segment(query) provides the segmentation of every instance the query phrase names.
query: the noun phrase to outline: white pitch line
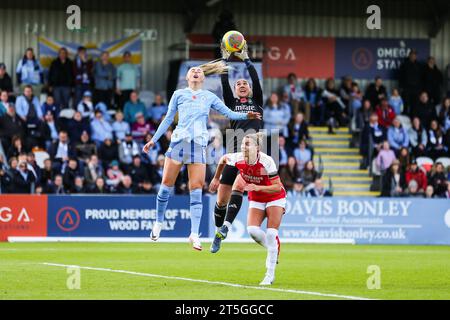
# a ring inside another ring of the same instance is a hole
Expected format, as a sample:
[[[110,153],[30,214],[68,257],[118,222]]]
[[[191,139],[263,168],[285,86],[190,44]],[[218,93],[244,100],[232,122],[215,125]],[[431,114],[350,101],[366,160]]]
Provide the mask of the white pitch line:
[[[324,293],[289,289],[271,288],[269,287],[253,286],[237,284],[225,282],[204,280],[173,276],[169,276],[154,274],[137,272],[122,270],[117,270],[108,268],[86,267],[87,266],[70,265],[44,262],[43,265],[59,267],[76,267],[82,269],[88,270],[101,271],[134,275],[148,277],[159,278],[173,280],[177,280],[209,284],[214,285],[220,285],[248,289],[263,290],[276,292],[291,293],[297,294],[319,296],[326,297],[330,297],[342,299],[359,300],[376,300],[374,299],[361,297]]]

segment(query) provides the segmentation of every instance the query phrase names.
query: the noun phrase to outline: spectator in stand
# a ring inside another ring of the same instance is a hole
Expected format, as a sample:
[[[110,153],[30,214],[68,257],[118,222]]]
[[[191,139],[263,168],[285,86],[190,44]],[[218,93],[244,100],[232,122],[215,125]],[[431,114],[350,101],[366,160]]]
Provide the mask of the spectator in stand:
[[[366,99],[364,99],[362,103],[362,107],[357,110],[355,122],[356,122],[356,129],[362,130],[365,126],[369,124],[370,116],[371,115],[373,111],[372,109],[370,100]]]
[[[13,85],[12,80],[10,76],[6,71],[6,66],[4,63],[0,63],[0,92],[5,90],[8,96],[8,101],[14,94],[13,89]]]
[[[293,157],[289,157],[287,161],[287,165],[280,165],[279,172],[280,177],[281,181],[286,189],[287,190],[292,190],[296,181],[300,176],[300,174],[297,168],[296,161],[297,160]]]
[[[92,100],[92,93],[89,91],[85,91],[82,95],[82,100],[78,103],[77,107],[77,111],[81,113],[83,120],[89,122],[94,118],[94,106]]]
[[[97,178],[95,181],[95,185],[90,189],[90,193],[97,194],[106,194],[110,193],[110,189],[109,188],[105,183],[105,179],[102,177],[97,177]]]
[[[292,155],[291,149],[286,147],[286,140],[283,136],[279,136],[278,140],[279,152],[279,166],[282,166],[287,165],[288,159],[288,157]]]
[[[6,155],[8,159],[12,157],[18,157],[22,152],[26,152],[22,140],[20,136],[16,135],[17,136],[13,136],[12,139],[11,147],[7,150],[7,154]]]
[[[130,99],[129,101],[125,103],[124,111],[125,121],[129,123],[130,125],[135,122],[136,116],[137,113],[141,113],[145,115],[146,113],[146,109],[144,103],[139,100],[138,98],[138,94],[135,90],[130,93]]]
[[[57,174],[56,170],[53,167],[52,162],[50,159],[46,159],[45,161],[44,159],[44,167],[41,172],[41,175],[40,184],[43,188],[44,193],[52,193],[50,190],[51,187],[54,179]]]
[[[347,75],[348,76],[343,77],[341,83],[341,85],[339,91],[339,96],[342,102],[345,106],[345,110],[348,114],[352,92],[352,85],[353,81],[351,76]]]
[[[283,88],[283,93],[289,94],[288,95],[289,99],[289,103],[292,107],[292,112],[295,114],[300,111],[300,106],[301,102],[303,99],[304,95],[300,84],[298,83],[296,74],[294,73],[290,73],[287,78],[287,83]],[[309,115],[309,112],[305,112],[308,113]]]
[[[71,142],[75,143],[80,141],[82,132],[85,131],[89,133],[87,134],[91,134],[91,125],[88,121],[84,121],[80,112],[76,111],[73,116],[73,118],[68,121],[67,125],[67,129]]]
[[[329,130],[328,131],[329,134],[334,134],[333,129],[347,124],[348,117],[346,112],[347,106],[343,102],[339,96],[339,92],[335,86],[335,82],[333,78],[328,78],[326,81],[325,88],[322,94],[323,99],[325,104],[325,118],[326,118]]]
[[[432,186],[434,191],[434,195],[440,196],[446,192],[447,188],[447,178],[445,173],[443,163],[439,162],[435,164],[430,172],[428,180],[428,184]]]
[[[355,82],[352,83],[352,84],[349,103],[351,115],[353,116],[357,114],[360,109],[361,109],[362,105],[363,96],[360,90],[359,85]]]
[[[372,106],[377,106],[380,104],[381,100],[387,97],[387,91],[385,87],[382,83],[382,80],[380,76],[376,76],[374,82],[370,84],[369,85],[366,89],[364,98],[369,100]]]
[[[6,114],[10,103],[7,91],[0,91],[0,117],[1,117]]]
[[[74,188],[72,192],[74,194],[82,194],[86,193],[86,189],[84,186],[84,181],[83,177],[79,176],[77,176],[75,177]]]
[[[400,115],[402,113],[404,106],[402,97],[401,97],[397,88],[394,88],[393,87],[391,96],[389,98],[388,103],[393,109],[396,115]]]
[[[150,179],[150,176],[148,168],[142,164],[142,161],[140,155],[135,155],[132,162],[131,166],[128,168],[127,173],[131,178],[133,184],[136,189],[140,188],[143,186],[143,182]]]
[[[123,194],[133,194],[137,193],[137,188],[133,185],[131,177],[128,175],[124,175],[121,179],[121,180],[117,188],[117,189],[116,193]]]
[[[314,187],[309,190],[307,194],[309,198],[310,197],[321,197],[319,198],[326,197],[330,197],[332,196],[331,192],[326,189],[325,188],[321,179],[320,178],[316,178],[314,182]]]
[[[297,178],[294,183],[293,188],[290,190],[288,190],[288,195],[290,195],[292,197],[303,197],[308,196],[304,188],[303,182],[301,178]]]
[[[206,148],[206,157],[207,171],[214,173],[216,169],[221,157],[226,154],[226,149],[223,145],[222,139],[218,137],[214,137],[212,141]],[[151,163],[152,164],[156,163],[158,153],[154,151],[152,152],[152,156],[150,159],[150,155],[147,155],[146,159],[145,159],[147,163]],[[151,134],[148,134],[145,139],[144,143],[149,142],[150,140],[148,135],[152,136]]]
[[[399,155],[399,152],[402,147],[407,148],[408,148],[409,144],[409,136],[407,131],[402,125],[398,117],[397,117],[393,120],[391,128],[390,126],[387,133],[388,135],[388,139],[391,149],[393,149],[396,155]]]
[[[372,160],[368,158],[371,151],[374,157],[378,152],[382,147],[383,141],[387,140],[387,133],[386,129],[378,124],[378,117],[376,113],[372,113],[370,117],[369,122],[364,128],[361,135],[360,146],[360,153],[363,157],[362,168],[367,168]],[[372,141],[373,146],[373,150],[369,150],[370,146],[370,141]]]
[[[119,148],[119,159],[121,164],[125,166],[129,166],[132,162],[133,161],[133,157],[137,155],[140,155],[141,151],[138,144],[133,139],[132,133],[128,132],[125,137],[125,140],[120,143]]]
[[[268,134],[271,135],[271,130],[277,131],[281,135],[288,136],[288,128],[287,126],[290,120],[291,116],[291,111],[289,106],[285,104],[280,103],[278,95],[276,93],[272,93],[265,106],[264,109],[263,119],[264,123],[264,129],[269,130]]]
[[[383,176],[382,181],[382,188],[381,197],[394,197],[401,196],[406,187],[406,184],[404,174],[400,170],[400,164],[398,160],[394,160],[388,170]]]
[[[60,111],[60,109],[58,105],[56,105],[54,99],[52,95],[47,95],[46,100],[42,105],[41,107],[43,116],[44,115],[48,113],[46,112],[51,112],[53,116],[53,119],[58,119]]]
[[[84,168],[84,176],[85,182],[88,188],[88,189],[94,186],[95,182],[98,177],[104,177],[104,171],[102,165],[99,163],[98,156],[94,154],[92,155],[91,155],[87,164]]]
[[[75,153],[72,146],[70,145],[67,132],[63,130],[59,132],[59,139],[51,145],[49,152],[50,157],[53,163],[53,167],[57,172],[61,172],[62,167],[68,160],[70,158],[74,157]]]
[[[423,73],[424,69],[422,64],[417,59],[417,51],[414,49],[409,52],[408,58],[400,65],[399,72],[399,86],[402,92],[403,100],[405,104],[405,114],[411,115],[411,111],[416,109],[418,103],[417,99],[419,96],[420,91],[423,87]]]
[[[424,197],[429,199],[431,198],[435,198],[435,193],[432,185],[428,185],[426,189]]]
[[[316,82],[313,78],[309,78],[307,82],[304,89],[304,93],[305,109],[307,110],[311,110],[309,120],[307,117],[306,121],[316,126],[322,125],[324,122],[325,114],[325,110],[322,98],[322,90],[317,86]]]
[[[0,154],[0,195],[2,194],[9,193],[9,189],[12,183],[12,179],[11,178],[7,172],[7,167],[4,161],[4,157],[3,154]]]
[[[444,131],[448,131],[450,123],[449,124],[450,118],[450,97],[445,97],[440,104],[436,106],[436,113],[439,124],[444,128]]]
[[[51,194],[65,194],[67,193],[65,189],[64,188],[63,180],[63,176],[59,174],[57,175],[56,175],[52,184],[48,186],[47,192]]]
[[[293,154],[297,162],[297,168],[300,173],[303,170],[304,166],[308,161],[312,160],[312,154],[311,150],[307,148],[307,144],[305,140],[301,140],[299,144],[299,147],[295,149]]]
[[[381,103],[376,108],[376,112],[378,116],[378,121],[380,125],[387,129],[391,126],[393,121],[396,116],[395,112],[392,107],[388,104],[388,100],[386,98],[382,98],[384,99],[381,99]]]
[[[83,168],[83,164],[86,163],[91,156],[96,154],[97,152],[96,144],[91,141],[89,134],[85,131],[83,131],[81,135],[81,137],[80,141],[75,144],[75,150],[77,158],[80,162],[80,167]]]
[[[17,81],[20,86],[20,90],[23,91],[26,85],[32,86],[33,91],[37,97],[41,97],[40,96],[42,90],[43,78],[43,71],[41,66],[38,60],[35,56],[32,48],[27,48],[22,59],[18,62],[16,70]]]
[[[153,187],[153,185],[151,181],[149,180],[144,180],[144,181],[141,188],[140,187],[137,191],[138,194],[155,194],[156,192]]]
[[[113,131],[116,142],[119,143],[125,139],[125,134],[131,130],[130,128],[130,124],[128,122],[124,121],[124,115],[121,111],[117,111],[115,115],[115,120],[112,124]]]
[[[320,178],[320,174],[315,170],[314,162],[311,160],[307,162],[306,163],[303,171],[301,172],[300,177],[301,178],[306,191],[308,191],[314,184],[317,178]]]
[[[91,91],[93,84],[94,80],[93,75],[93,69],[94,65],[92,60],[88,57],[86,48],[82,46],[79,46],[73,64],[74,68],[75,84],[75,88],[74,107],[78,105],[82,99],[83,95],[86,91]]]
[[[299,112],[301,113],[296,114],[292,122],[290,123],[289,128],[289,135],[290,141],[292,145],[298,145],[298,144],[301,140],[305,140],[309,139],[309,135],[308,126],[307,122],[305,121],[303,113]]]
[[[146,121],[143,113],[137,113],[136,116],[136,120],[132,125],[132,132],[133,138],[138,144],[142,144],[144,140],[146,135],[150,133],[154,133],[155,129],[151,123]]]
[[[100,57],[100,60],[95,63],[94,68],[94,80],[95,84],[94,101],[96,105],[100,102],[103,102],[109,110],[112,106],[113,92],[115,85],[116,73],[116,69],[113,64],[109,60],[109,54],[107,51],[103,51]]]
[[[114,160],[118,160],[119,158],[118,150],[118,146],[112,139],[108,138],[103,142],[98,149],[98,155],[100,160],[101,160],[103,167],[109,167],[110,163]]]
[[[139,89],[141,76],[140,75],[140,71],[137,65],[132,62],[132,57],[131,52],[127,51],[123,55],[123,62],[117,69],[117,85],[116,92],[119,98],[118,101],[118,106],[120,110],[123,110],[125,103],[129,100],[131,92]]]
[[[447,182],[447,190],[441,195],[441,199],[442,198],[450,199],[450,183],[448,180]]]
[[[412,110],[412,115],[420,118],[422,122],[423,123],[427,126],[429,126],[431,120],[435,118],[436,118],[436,113],[435,108],[431,102],[430,103],[428,95],[424,90],[420,95],[419,101]]]
[[[58,140],[58,133],[60,129],[59,125],[54,121],[53,114],[49,111],[45,114],[44,119],[43,132],[43,136],[45,147],[46,150],[50,149],[51,144],[57,140]]]
[[[449,144],[444,133],[436,120],[432,120],[431,123],[430,128],[427,132],[428,134],[427,138],[428,142],[426,149],[429,156],[434,160],[440,157],[445,157],[449,148]]]
[[[91,123],[92,136],[92,140],[99,146],[105,139],[113,139],[113,129],[111,125],[104,119],[103,118],[103,114],[100,110],[96,110],[95,113],[95,118]]]
[[[424,192],[419,190],[418,187],[419,186],[417,181],[416,180],[412,180],[408,182],[407,183],[407,190],[405,190],[405,194],[404,195],[408,197],[424,197]]]
[[[49,111],[44,115],[44,120],[43,137],[45,141],[45,148],[46,150],[50,149],[51,144],[57,140],[58,140],[58,133],[60,129],[59,125],[54,121],[53,114]]]
[[[167,105],[160,94],[156,94],[155,96],[155,100],[150,108],[147,109],[147,118],[150,118],[155,126],[158,126],[161,122],[163,118],[167,113],[168,109]]]
[[[398,161],[396,158],[395,154],[390,148],[389,142],[384,140],[382,148],[379,152],[376,158],[376,163],[378,170],[382,173],[394,163],[394,161]]]
[[[405,178],[406,184],[408,184],[413,180],[417,182],[418,186],[418,191],[424,193],[427,187],[427,179],[426,175],[424,171],[418,167],[416,160],[417,159],[412,159],[411,163],[406,171]]]
[[[399,152],[398,157],[399,163],[400,161],[400,168],[402,172],[406,172],[408,165],[409,167],[410,162],[410,158],[409,149],[405,147],[402,147]]]
[[[74,158],[70,158],[67,166],[65,169],[63,177],[63,182],[65,190],[69,193],[74,193],[75,189],[75,181],[76,177],[80,175],[78,165],[78,160]]]
[[[36,181],[37,183],[36,177],[32,172],[28,170],[28,167],[26,161],[20,161],[18,165],[18,170],[15,172],[13,180],[13,193],[20,194],[28,194],[33,193],[36,186]]]
[[[22,120],[25,124],[26,122],[31,121],[37,118],[39,119],[43,119],[42,109],[40,107],[39,100],[33,93],[33,89],[31,85],[26,85],[23,90],[23,94],[17,97],[15,106],[17,114]]]
[[[53,94],[55,101],[56,105],[62,109],[69,108],[69,103],[71,95],[74,85],[74,66],[72,60],[68,57],[68,53],[67,49],[63,47],[59,49],[58,54],[58,58],[52,61],[51,65],[49,69],[48,83],[49,87],[49,91]]]
[[[441,71],[436,66],[434,57],[430,56],[427,60],[427,62],[424,67],[423,76],[424,76],[423,83],[424,87],[423,88],[427,93],[429,97],[432,104],[436,105],[441,99],[441,90],[443,83],[443,75]]]
[[[106,173],[107,177],[106,184],[110,187],[114,189],[116,189],[120,182],[121,182],[122,178],[124,175],[122,171],[119,167],[119,162],[115,160],[113,160],[110,164],[110,168],[108,169]]]
[[[427,145],[428,138],[426,130],[422,126],[420,118],[414,116],[412,123],[412,127],[408,131],[409,139],[412,150],[412,152],[415,157],[424,156],[425,154],[425,149]]]

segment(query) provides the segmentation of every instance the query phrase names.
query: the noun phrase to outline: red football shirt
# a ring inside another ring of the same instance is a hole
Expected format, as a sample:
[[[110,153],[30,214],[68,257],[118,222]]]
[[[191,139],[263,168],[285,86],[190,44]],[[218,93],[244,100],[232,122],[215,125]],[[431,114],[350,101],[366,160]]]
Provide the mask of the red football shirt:
[[[267,186],[272,184],[270,180],[278,177],[278,173],[276,165],[273,159],[265,153],[260,152],[257,160],[255,164],[251,165],[245,162],[243,152],[228,154],[227,157],[227,165],[234,166],[239,170],[241,176],[247,184],[251,184]],[[253,191],[249,192],[248,195],[249,200],[259,202],[266,203],[287,197],[283,186],[280,191],[276,193],[259,192]]]

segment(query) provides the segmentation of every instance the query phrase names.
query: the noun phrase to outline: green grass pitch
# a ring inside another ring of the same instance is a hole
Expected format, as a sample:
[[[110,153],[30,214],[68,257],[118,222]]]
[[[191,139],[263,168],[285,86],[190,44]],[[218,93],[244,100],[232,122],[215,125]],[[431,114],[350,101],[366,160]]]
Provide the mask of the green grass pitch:
[[[281,289],[277,291],[256,289],[265,272],[265,250],[254,243],[234,244],[225,242],[220,252],[214,255],[208,252],[209,244],[204,243],[204,251],[196,252],[185,243],[0,243],[0,299],[217,299],[335,299],[340,297],[312,295],[302,291],[377,299],[450,299],[450,246],[408,246],[283,244],[277,272],[276,282],[271,288]],[[136,272],[135,274],[102,270],[80,269],[80,290],[67,289],[68,276],[67,268],[41,264],[50,263]],[[367,270],[369,265],[376,265],[380,268],[381,289],[368,289],[366,283],[369,276]],[[198,282],[171,278],[180,277],[213,282]],[[168,278],[152,277],[145,274],[168,276]],[[235,287],[214,282],[244,285]]]

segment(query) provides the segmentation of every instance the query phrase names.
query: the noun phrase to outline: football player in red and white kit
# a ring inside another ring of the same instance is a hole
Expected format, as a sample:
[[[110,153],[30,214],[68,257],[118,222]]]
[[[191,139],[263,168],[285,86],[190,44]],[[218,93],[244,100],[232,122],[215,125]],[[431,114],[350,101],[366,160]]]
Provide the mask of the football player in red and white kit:
[[[280,180],[275,162],[271,157],[260,151],[260,147],[265,136],[259,133],[248,135],[244,138],[241,145],[241,152],[224,155],[220,160],[214,177],[210,184],[210,191],[215,192],[219,186],[220,180],[220,176],[226,164],[236,167],[239,171],[238,181],[248,193],[249,205],[249,209],[247,223],[247,230],[251,237],[259,244],[267,248],[267,254],[266,265],[267,271],[265,277],[259,285],[271,285],[275,277],[275,269],[278,258],[280,244],[278,236],[278,229],[280,225],[282,217],[285,211],[286,199],[286,192]],[[261,228],[261,224],[267,216],[267,230],[265,233]],[[220,238],[220,233],[215,236]]]

